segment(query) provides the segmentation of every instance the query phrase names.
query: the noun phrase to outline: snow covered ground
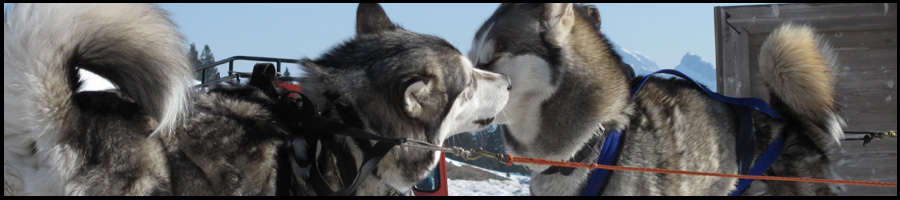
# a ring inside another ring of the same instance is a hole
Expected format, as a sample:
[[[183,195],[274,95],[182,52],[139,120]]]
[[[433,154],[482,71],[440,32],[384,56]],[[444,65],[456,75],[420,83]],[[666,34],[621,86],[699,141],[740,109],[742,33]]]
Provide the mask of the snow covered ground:
[[[479,181],[455,179],[448,179],[448,184],[449,196],[526,196],[530,195],[529,187],[530,177],[518,174],[510,174],[509,179],[503,180],[489,179],[485,181]],[[453,165],[458,167],[465,165],[491,173],[502,177],[506,177],[506,172],[500,172],[482,168],[458,161],[447,159],[448,166]]]

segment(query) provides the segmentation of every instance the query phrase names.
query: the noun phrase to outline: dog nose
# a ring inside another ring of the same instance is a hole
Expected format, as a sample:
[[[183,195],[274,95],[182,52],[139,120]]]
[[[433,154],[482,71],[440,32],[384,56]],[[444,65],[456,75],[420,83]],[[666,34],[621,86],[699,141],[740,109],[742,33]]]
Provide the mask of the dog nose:
[[[509,78],[510,77],[502,73],[498,73],[501,75],[507,80],[508,86],[507,84],[507,89],[508,91],[511,90],[511,79]]]

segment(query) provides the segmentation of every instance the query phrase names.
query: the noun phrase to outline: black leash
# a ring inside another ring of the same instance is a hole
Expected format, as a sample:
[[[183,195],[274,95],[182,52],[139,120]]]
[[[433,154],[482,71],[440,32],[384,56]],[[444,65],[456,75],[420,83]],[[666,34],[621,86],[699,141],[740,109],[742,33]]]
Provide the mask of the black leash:
[[[844,131],[844,134],[863,135],[865,135],[861,138],[843,138],[842,140],[846,141],[857,140],[863,140],[863,146],[867,146],[873,139],[896,139],[897,135],[896,131],[892,130],[888,131],[879,132],[865,131]]]

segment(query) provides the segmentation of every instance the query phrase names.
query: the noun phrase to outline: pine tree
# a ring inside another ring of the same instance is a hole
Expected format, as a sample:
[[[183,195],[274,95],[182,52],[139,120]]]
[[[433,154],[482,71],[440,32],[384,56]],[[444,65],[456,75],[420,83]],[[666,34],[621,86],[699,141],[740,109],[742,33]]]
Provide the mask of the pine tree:
[[[189,51],[188,56],[192,70],[198,68],[202,66],[199,57],[199,53],[196,48],[196,44],[192,43],[191,42]],[[195,74],[195,79],[200,80],[201,80],[201,76],[200,72]]]
[[[204,50],[200,55],[198,59],[195,59],[199,66],[203,66],[214,63],[215,61],[213,54],[209,46],[204,44]],[[217,67],[215,67],[204,70],[206,73],[206,77],[203,78],[207,81],[215,80],[220,78],[220,74],[217,69]],[[194,44],[191,44],[192,55],[196,55],[195,51],[196,52]],[[201,72],[196,75],[198,78],[201,76]]]
[[[201,61],[202,64],[205,65],[215,62],[215,60],[210,48],[208,45],[204,45],[204,49],[200,57]]]
[[[290,77],[290,73],[287,67],[285,67],[285,71],[283,76],[286,77]]]
[[[194,68],[200,67],[201,65],[201,63],[199,59],[199,52],[198,52],[194,43],[191,43],[190,46],[189,54],[189,58],[191,62],[191,66]]]

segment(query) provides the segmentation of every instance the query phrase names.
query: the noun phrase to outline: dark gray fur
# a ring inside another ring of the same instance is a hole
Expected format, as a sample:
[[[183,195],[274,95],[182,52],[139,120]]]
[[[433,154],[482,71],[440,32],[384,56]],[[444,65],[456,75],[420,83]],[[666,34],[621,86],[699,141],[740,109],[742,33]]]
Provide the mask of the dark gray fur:
[[[83,92],[77,94],[75,100],[84,114],[80,119],[84,127],[75,128],[75,132],[68,134],[67,143],[85,153],[85,161],[69,184],[85,188],[85,195],[129,195],[127,188],[138,187],[133,181],[141,174],[150,173],[159,180],[157,184],[139,186],[153,188],[150,195],[274,195],[275,187],[276,153],[289,133],[283,125],[279,124],[272,111],[275,101],[264,95],[261,90],[253,87],[236,87],[222,86],[207,93],[197,94],[194,100],[194,111],[187,118],[185,124],[176,130],[177,142],[167,146],[160,140],[148,137],[152,130],[148,124],[150,117],[139,110],[137,104],[115,92]]]

